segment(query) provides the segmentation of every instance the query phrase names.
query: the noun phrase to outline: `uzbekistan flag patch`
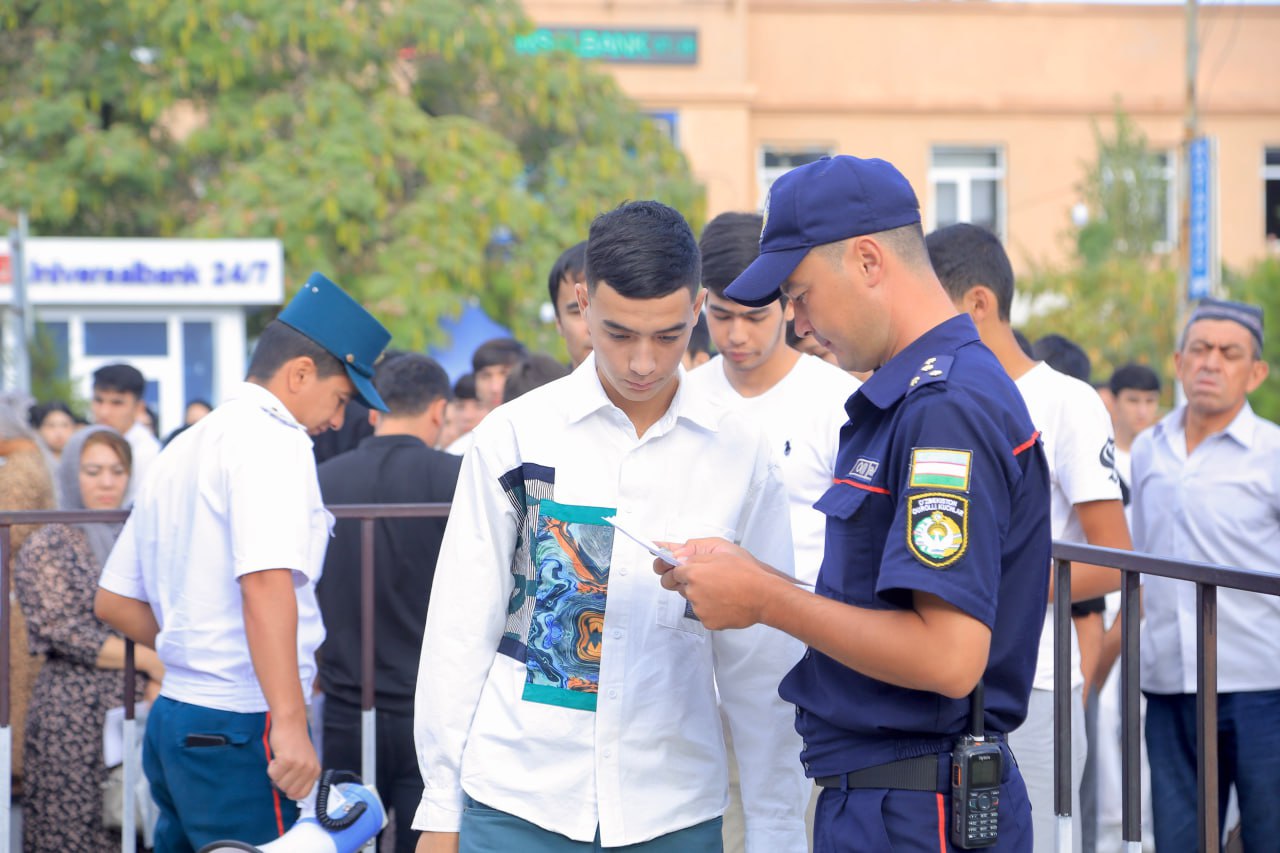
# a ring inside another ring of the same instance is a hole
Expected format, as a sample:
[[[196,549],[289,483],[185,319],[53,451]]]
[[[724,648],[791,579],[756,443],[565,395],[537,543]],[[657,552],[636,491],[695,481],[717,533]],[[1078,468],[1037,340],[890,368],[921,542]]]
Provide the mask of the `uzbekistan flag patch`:
[[[962,450],[935,448],[913,448],[912,453],[908,487],[937,488],[968,492],[969,488],[972,452],[967,450]]]

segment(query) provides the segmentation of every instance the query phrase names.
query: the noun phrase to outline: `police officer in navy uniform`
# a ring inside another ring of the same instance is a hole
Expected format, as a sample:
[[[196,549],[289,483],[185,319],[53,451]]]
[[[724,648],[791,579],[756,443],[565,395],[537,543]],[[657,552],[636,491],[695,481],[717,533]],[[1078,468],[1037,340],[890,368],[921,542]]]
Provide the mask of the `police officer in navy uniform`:
[[[825,558],[812,594],[723,539],[694,540],[677,549],[678,568],[655,561],[664,586],[682,593],[709,629],[766,623],[806,641],[809,650],[781,684],[781,696],[795,703],[806,772],[823,788],[815,826],[815,851],[950,850],[952,748],[970,728],[971,693],[984,685],[983,726],[1004,757],[998,793],[996,851],[1031,850],[1030,809],[1022,779],[1003,739],[1025,716],[1047,596],[1050,559],[1049,486],[1044,452],[1020,395],[967,316],[958,315],[928,263],[916,196],[905,178],[888,162],[839,156],[796,168],[772,185],[759,257],[725,292],[748,306],[767,304],[784,291],[794,307],[797,334],[812,334],[850,370],[877,372],[850,398],[832,485],[815,506],[828,515]]]

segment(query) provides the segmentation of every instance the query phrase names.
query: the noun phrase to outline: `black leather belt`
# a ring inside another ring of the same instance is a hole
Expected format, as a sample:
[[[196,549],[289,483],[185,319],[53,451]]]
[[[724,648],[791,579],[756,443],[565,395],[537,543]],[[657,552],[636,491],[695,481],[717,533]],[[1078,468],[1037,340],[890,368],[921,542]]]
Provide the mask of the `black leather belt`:
[[[874,766],[841,775],[814,778],[815,784],[825,788],[858,789],[889,789],[936,792],[938,788],[938,770],[939,754],[934,753]]]

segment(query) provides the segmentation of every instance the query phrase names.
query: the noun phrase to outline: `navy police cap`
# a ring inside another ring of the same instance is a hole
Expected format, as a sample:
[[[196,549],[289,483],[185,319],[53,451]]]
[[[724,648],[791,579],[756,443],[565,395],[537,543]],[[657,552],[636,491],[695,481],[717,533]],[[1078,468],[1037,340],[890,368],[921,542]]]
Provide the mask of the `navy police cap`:
[[[390,333],[367,311],[333,282],[319,272],[315,272],[280,314],[278,320],[311,339],[342,362],[355,389],[356,397],[369,408],[387,412],[387,407],[372,384],[374,364],[391,337]]]
[[[917,198],[907,179],[888,161],[841,155],[822,158],[784,173],[772,186],[766,202],[759,257],[725,289],[726,297],[755,308],[777,300],[780,288],[811,248],[854,237],[882,232],[922,221]]]

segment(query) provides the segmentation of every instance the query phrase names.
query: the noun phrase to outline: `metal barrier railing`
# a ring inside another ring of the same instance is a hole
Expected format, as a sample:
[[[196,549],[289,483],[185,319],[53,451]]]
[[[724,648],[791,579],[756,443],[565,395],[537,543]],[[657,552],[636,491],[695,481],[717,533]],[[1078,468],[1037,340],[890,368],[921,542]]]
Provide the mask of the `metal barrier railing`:
[[[1127,853],[1141,853],[1141,798],[1138,664],[1139,660],[1140,576],[1146,574],[1195,583],[1197,594],[1197,733],[1198,745],[1197,821],[1201,853],[1218,853],[1221,843],[1218,812],[1217,639],[1217,589],[1221,587],[1280,596],[1280,575],[1073,543],[1055,542],[1053,546],[1054,567],[1055,757],[1055,813],[1058,819],[1057,851],[1071,851],[1071,802],[1070,578],[1072,561],[1118,569],[1121,573],[1121,645],[1120,669],[1122,744],[1122,836]]]
[[[327,507],[337,519],[355,519],[360,521],[362,716],[362,777],[372,783],[376,778],[376,748],[374,617],[374,550],[375,522],[380,519],[447,517],[450,505],[446,503],[426,504],[364,504]],[[92,522],[119,523],[127,519],[129,510],[107,511],[48,511],[0,512],[0,851],[10,851],[12,798],[11,773],[2,768],[12,768],[10,652],[12,529],[14,525],[69,524]],[[141,769],[133,759],[138,741],[134,689],[135,680],[134,643],[126,639],[124,675],[124,786],[122,852],[136,852],[136,806],[134,794]]]
[[[1197,815],[1202,853],[1219,853],[1217,753],[1217,588],[1223,587],[1280,596],[1280,576],[1257,571],[1158,557],[1141,553],[1062,542],[1053,543],[1055,694],[1055,812],[1058,818],[1057,850],[1071,850],[1071,800],[1070,578],[1072,561],[1118,569],[1121,573],[1121,617],[1122,835],[1128,853],[1141,851],[1139,691],[1138,677],[1140,600],[1140,575],[1149,574],[1197,584],[1197,726],[1199,750]],[[362,777],[376,780],[376,741],[374,627],[374,540],[376,520],[448,516],[450,504],[359,504],[328,507],[336,518],[360,520],[361,546]],[[12,765],[10,653],[12,526],[56,523],[123,522],[128,510],[0,512],[0,768]],[[125,794],[122,851],[133,853],[136,847],[134,791],[140,768],[131,760],[137,745],[134,693],[133,643],[127,640],[124,674],[125,718]],[[12,790],[10,773],[0,771],[0,851],[9,851]]]

